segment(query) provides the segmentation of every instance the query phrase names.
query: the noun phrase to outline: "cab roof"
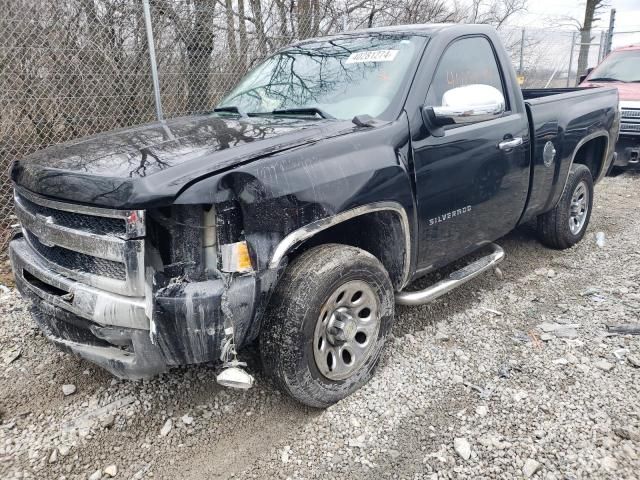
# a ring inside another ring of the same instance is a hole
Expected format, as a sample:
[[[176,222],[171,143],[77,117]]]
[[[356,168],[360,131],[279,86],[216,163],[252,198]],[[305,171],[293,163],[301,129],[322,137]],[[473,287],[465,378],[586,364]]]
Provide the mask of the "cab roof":
[[[417,24],[390,26],[361,29],[342,32],[331,35],[305,39],[294,43],[291,45],[300,45],[305,43],[331,40],[354,36],[370,34],[403,33],[428,37],[434,36],[444,31],[455,30],[462,35],[467,34],[495,32],[495,28],[485,24],[468,24],[446,23],[429,23],[425,24]]]

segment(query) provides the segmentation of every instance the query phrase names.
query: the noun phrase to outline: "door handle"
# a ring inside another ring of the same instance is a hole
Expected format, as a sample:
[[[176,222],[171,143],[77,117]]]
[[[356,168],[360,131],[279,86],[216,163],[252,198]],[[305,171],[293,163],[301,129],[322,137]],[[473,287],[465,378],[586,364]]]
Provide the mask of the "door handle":
[[[497,147],[501,150],[505,151],[509,151],[516,147],[517,147],[523,144],[523,139],[520,137],[515,137],[517,138],[513,138],[500,142]]]

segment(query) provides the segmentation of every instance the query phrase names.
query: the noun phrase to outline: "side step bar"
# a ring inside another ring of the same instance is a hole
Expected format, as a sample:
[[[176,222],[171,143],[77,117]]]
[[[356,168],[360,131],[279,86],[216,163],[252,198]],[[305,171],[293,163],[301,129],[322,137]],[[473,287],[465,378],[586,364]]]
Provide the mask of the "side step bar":
[[[491,253],[450,274],[447,278],[423,290],[406,292],[404,291],[396,293],[395,297],[396,303],[403,305],[419,305],[427,303],[441,296],[471,280],[480,274],[492,268],[503,260],[505,255],[504,250],[496,244],[491,243],[489,247],[493,248]]]

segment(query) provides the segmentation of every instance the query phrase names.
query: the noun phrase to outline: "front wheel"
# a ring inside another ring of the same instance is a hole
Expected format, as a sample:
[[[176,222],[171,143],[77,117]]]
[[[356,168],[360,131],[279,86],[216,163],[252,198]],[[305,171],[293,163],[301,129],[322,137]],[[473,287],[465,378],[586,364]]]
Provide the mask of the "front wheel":
[[[583,164],[573,164],[570,170],[565,189],[556,207],[552,210],[538,217],[538,233],[542,243],[552,248],[561,249],[566,249],[576,244],[583,238],[589,223],[593,201],[593,180],[590,170]]]
[[[328,244],[312,248],[295,259],[282,276],[266,312],[260,335],[260,350],[266,373],[273,377],[282,389],[300,402],[313,407],[326,407],[349,395],[362,386],[371,378],[379,359],[394,317],[394,301],[392,284],[384,267],[374,256],[358,248],[336,244]]]

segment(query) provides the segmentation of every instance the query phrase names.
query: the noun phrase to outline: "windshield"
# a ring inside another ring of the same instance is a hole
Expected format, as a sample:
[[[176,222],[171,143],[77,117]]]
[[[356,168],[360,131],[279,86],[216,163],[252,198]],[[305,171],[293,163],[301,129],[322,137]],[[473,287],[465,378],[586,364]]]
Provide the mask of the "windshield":
[[[640,82],[640,50],[630,50],[626,51],[615,52],[608,57],[597,67],[594,70],[589,77],[588,80],[607,79],[612,81],[631,82]]]
[[[250,114],[269,114],[273,111],[304,108],[314,110],[320,115],[342,119],[351,119],[355,116],[367,114],[371,116],[391,120],[400,114],[396,99],[403,93],[405,85],[411,80],[416,59],[426,39],[418,36],[402,34],[367,35],[307,43],[289,48],[274,55],[248,73],[218,107],[237,107],[238,111]]]

